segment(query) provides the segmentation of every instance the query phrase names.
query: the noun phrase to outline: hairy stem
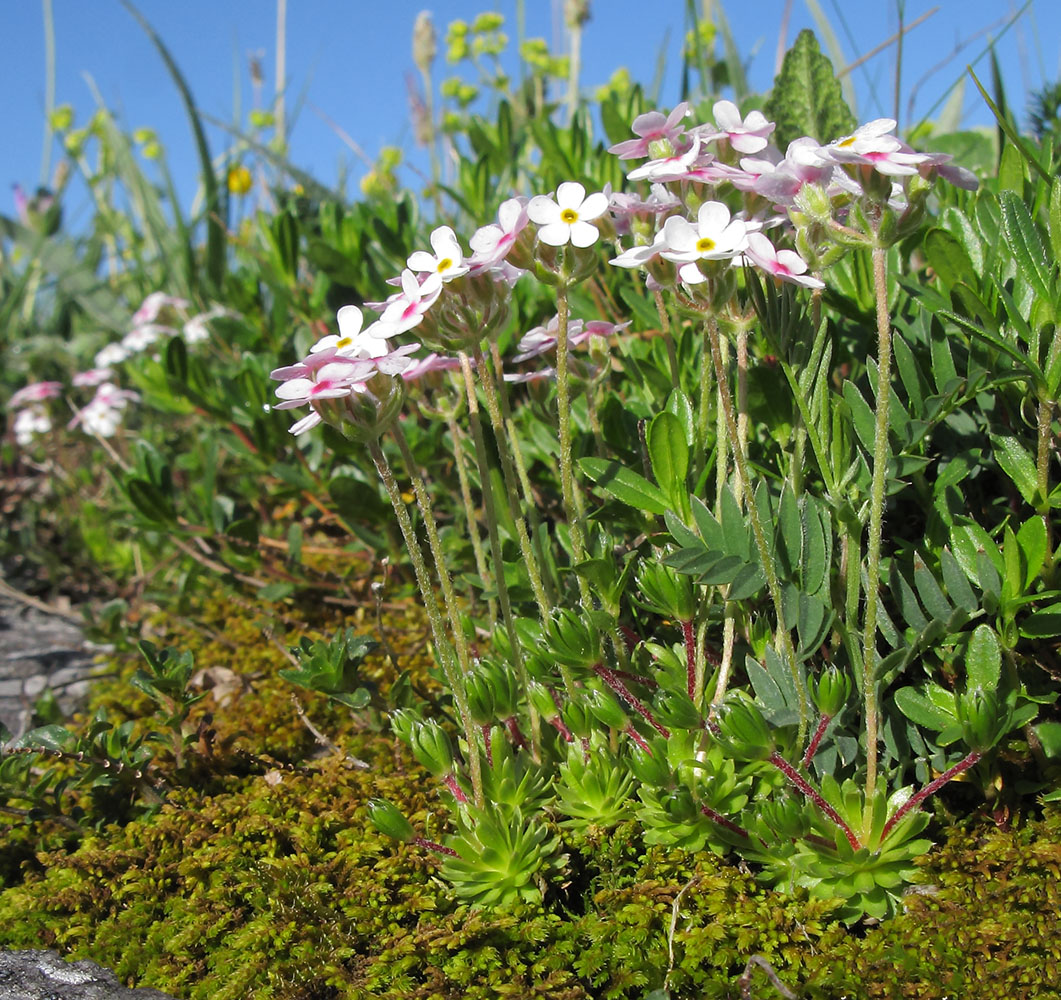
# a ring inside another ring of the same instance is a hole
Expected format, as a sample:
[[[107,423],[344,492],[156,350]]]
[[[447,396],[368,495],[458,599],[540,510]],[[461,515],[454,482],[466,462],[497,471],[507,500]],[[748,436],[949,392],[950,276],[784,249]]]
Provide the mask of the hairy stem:
[[[878,766],[879,714],[877,684],[877,658],[876,637],[878,618],[882,529],[889,447],[888,441],[891,368],[891,327],[887,301],[886,248],[878,246],[873,249],[873,260],[878,336],[878,385],[874,447],[874,463],[871,489],[869,531],[867,550],[867,578],[864,635],[862,692],[864,700],[867,765],[865,784],[866,802],[871,801],[875,792]]]

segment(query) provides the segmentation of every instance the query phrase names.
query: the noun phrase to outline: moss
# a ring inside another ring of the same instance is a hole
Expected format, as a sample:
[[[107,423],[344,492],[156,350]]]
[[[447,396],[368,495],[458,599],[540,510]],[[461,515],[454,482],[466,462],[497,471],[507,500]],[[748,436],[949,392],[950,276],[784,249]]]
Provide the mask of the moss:
[[[751,875],[714,855],[647,847],[637,823],[623,823],[605,835],[593,827],[561,833],[570,859],[566,887],[550,889],[542,903],[486,912],[458,906],[439,878],[435,855],[382,838],[367,820],[367,803],[374,795],[392,800],[408,815],[419,833],[437,841],[447,832],[446,811],[426,773],[373,723],[307,692],[305,710],[342,748],[370,763],[370,770],[355,769],[338,754],[315,760],[316,744],[290,704],[291,688],[276,675],[288,662],[281,649],[260,640],[262,623],[247,609],[220,601],[204,607],[195,625],[178,623],[156,641],[194,650],[198,667],[227,666],[250,682],[227,698],[209,697],[195,707],[196,718],[216,728],[215,752],[181,775],[170,766],[171,791],[160,810],[122,825],[103,826],[83,840],[53,838],[23,870],[23,881],[0,894],[0,947],[50,947],[111,966],[130,984],[153,986],[188,1000],[390,998],[433,1000],[540,997],[550,1000],[642,1000],[650,990],[668,989],[673,1000],[731,997],[750,957],[757,954],[772,964],[784,983],[809,1000],[1050,996],[1061,976],[1061,814],[1053,812],[1017,831],[1001,831],[986,823],[952,831],[945,845],[921,861],[925,891],[908,895],[904,913],[877,927],[848,929],[836,920],[834,902],[764,890]],[[432,685],[420,618],[414,608],[389,636],[399,668],[410,669],[422,689]],[[121,719],[154,711],[127,683],[137,664],[131,658],[98,703]],[[253,773],[228,751],[236,746],[294,761],[300,769]],[[2,849],[10,866],[27,856],[31,842],[24,828],[10,832]],[[382,689],[394,682],[392,660],[377,655],[364,668]],[[280,643],[293,645],[302,631],[291,622]],[[765,978],[756,972],[754,995],[770,995]]]

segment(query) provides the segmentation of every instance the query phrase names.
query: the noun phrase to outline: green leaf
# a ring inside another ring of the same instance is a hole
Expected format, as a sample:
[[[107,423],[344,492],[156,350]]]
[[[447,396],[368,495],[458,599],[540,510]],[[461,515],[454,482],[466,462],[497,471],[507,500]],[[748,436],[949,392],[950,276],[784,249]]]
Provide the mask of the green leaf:
[[[1042,747],[1044,754],[1049,758],[1056,759],[1061,757],[1061,722],[1048,722],[1040,723],[1033,727]],[[1058,794],[1061,795],[1061,789]]]
[[[661,489],[675,504],[687,494],[686,480],[689,464],[689,449],[685,431],[679,419],[673,414],[665,411],[656,415],[649,424],[646,437],[648,451],[653,473]]]
[[[804,496],[801,500],[801,518],[803,530],[803,545],[799,568],[799,573],[802,588],[807,595],[815,595],[828,587],[832,536],[829,509],[810,496]]]
[[[1020,622],[1020,632],[1022,636],[1030,638],[1055,638],[1061,634],[1061,603],[1056,603],[1045,608],[1036,611]]]
[[[918,725],[939,732],[955,723],[956,717],[953,711],[948,711],[937,705],[914,687],[903,687],[894,692],[894,701],[897,708],[909,719]]]
[[[875,420],[874,411],[855,384],[848,379],[843,385],[843,396],[851,410],[852,420],[855,430],[864,448],[870,453],[874,453],[875,429]]]
[[[1056,260],[1061,259],[1061,178],[1055,177],[1052,183],[1049,204],[1048,227],[1053,259]]]
[[[1048,539],[1045,523],[1041,517],[1036,516],[1028,519],[1017,532],[1016,538],[1024,559],[1025,570],[1024,589],[1028,590],[1042,572],[1048,549]]]
[[[170,52],[145,18],[129,0],[122,0],[123,5],[138,22],[157,49],[178,90],[192,129],[199,159],[201,181],[204,194],[204,212],[207,230],[206,269],[212,291],[220,293],[224,279],[226,260],[225,212],[222,205],[220,191],[205,133],[195,101],[186,82]]]
[[[1032,506],[1037,504],[1038,484],[1036,466],[1031,455],[1014,435],[991,435],[995,457],[999,465],[1014,484],[1025,501]]]
[[[958,239],[947,230],[939,228],[934,228],[929,230],[924,239],[924,251],[927,261],[946,288],[950,288],[963,281],[972,286],[976,285],[976,274],[966,249]]]
[[[1000,198],[1003,234],[1022,274],[1042,300],[1053,308],[1054,298],[1052,287],[1052,267],[1047,264],[1047,252],[1038,230],[1023,200],[1011,191],[1003,191]]]
[[[995,631],[989,625],[981,624],[973,632],[969,642],[966,658],[967,689],[980,688],[986,691],[994,691],[998,686],[1001,670],[1001,644]]]
[[[599,487],[623,503],[648,513],[662,515],[668,508],[667,499],[660,489],[642,476],[622,466],[617,462],[593,457],[580,459],[579,463],[580,469]]]
[[[942,573],[947,592],[951,600],[966,612],[971,614],[979,608],[975,593],[969,584],[967,576],[949,549],[945,548],[940,551],[940,561]]]
[[[821,51],[816,37],[810,29],[803,29],[786,55],[774,87],[764,107],[766,116],[776,123],[775,141],[783,148],[800,136],[810,136],[824,143],[852,132],[856,124],[854,116],[845,101],[831,62]]]

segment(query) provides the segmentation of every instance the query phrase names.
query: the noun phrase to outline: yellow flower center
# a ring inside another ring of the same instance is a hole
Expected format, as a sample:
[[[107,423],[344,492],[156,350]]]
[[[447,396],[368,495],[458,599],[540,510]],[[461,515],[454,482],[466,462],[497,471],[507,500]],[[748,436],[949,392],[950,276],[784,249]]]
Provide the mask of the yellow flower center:
[[[447,270],[453,266],[453,260],[447,257],[442,259],[438,262],[437,269],[438,273],[441,273]]]
[[[702,237],[697,241],[696,246],[697,251],[701,253],[706,253],[712,251],[717,245],[715,241],[708,237]]]
[[[579,220],[577,212],[572,209],[568,208],[561,211],[561,219],[564,223],[571,224]]]
[[[341,349],[346,347],[353,343],[354,338],[350,337],[343,337],[336,341],[335,347],[338,349]]]
[[[848,147],[854,145],[857,140],[855,135],[851,135],[840,141],[837,144],[838,147],[843,148]]]

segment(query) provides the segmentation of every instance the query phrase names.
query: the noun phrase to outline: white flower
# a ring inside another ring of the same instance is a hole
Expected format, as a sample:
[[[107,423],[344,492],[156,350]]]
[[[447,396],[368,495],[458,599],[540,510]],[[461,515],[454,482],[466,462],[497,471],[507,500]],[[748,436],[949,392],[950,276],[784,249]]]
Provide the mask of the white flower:
[[[130,355],[131,351],[118,341],[107,345],[99,351],[95,357],[94,364],[96,368],[107,368],[125,361]]]
[[[662,233],[666,248],[660,252],[664,258],[682,264],[703,260],[717,260],[732,259],[741,253],[746,245],[749,224],[742,220],[732,219],[728,207],[721,202],[706,202],[700,206],[695,226],[686,219],[676,216],[666,219]]]
[[[599,230],[589,223],[604,213],[608,206],[608,195],[599,192],[586,196],[584,186],[577,182],[566,182],[559,185],[556,194],[556,201],[547,196],[535,196],[527,206],[528,219],[540,226],[538,237],[542,243],[557,247],[572,243],[575,247],[584,248],[593,245],[599,237]]]
[[[407,259],[407,266],[414,272],[436,274],[444,281],[448,281],[466,273],[470,269],[463,261],[462,251],[452,228],[443,225],[432,232],[430,240],[434,255],[424,251],[416,251]]]
[[[413,271],[408,268],[402,271],[401,280],[402,293],[389,299],[380,321],[384,324],[393,328],[395,334],[407,331],[421,323],[426,312],[439,297],[443,282],[437,272],[429,274],[422,283],[417,278]]]
[[[28,447],[36,436],[49,432],[52,426],[51,421],[44,409],[39,406],[32,406],[19,411],[14,420],[13,429],[16,442],[21,447]]]
[[[390,350],[385,340],[396,333],[396,328],[379,320],[362,331],[363,313],[357,306],[347,305],[337,311],[337,321],[340,331],[338,335],[327,335],[316,342],[311,349],[311,353],[317,353],[334,347],[336,355],[354,358],[361,357],[380,357]]]

